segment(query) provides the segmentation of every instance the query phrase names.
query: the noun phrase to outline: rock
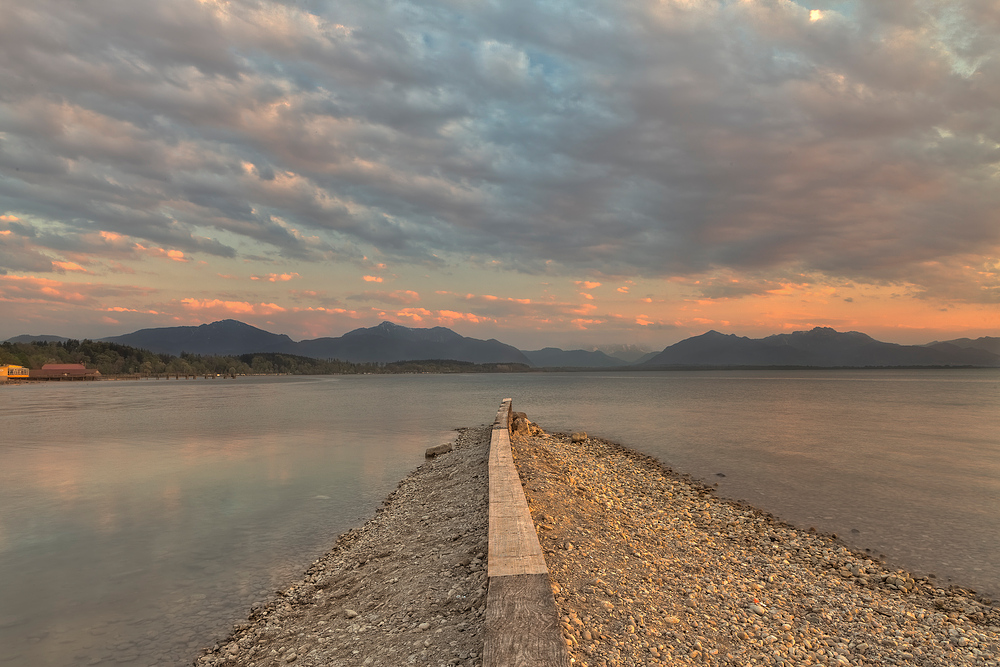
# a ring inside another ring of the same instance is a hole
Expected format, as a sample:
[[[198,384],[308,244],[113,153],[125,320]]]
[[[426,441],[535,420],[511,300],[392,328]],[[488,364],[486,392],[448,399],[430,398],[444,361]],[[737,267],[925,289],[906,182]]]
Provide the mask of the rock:
[[[425,452],[425,458],[433,458],[439,455],[447,453],[453,451],[453,445],[450,443],[446,443],[444,444],[429,448]]]
[[[358,616],[358,612],[354,610],[350,609],[346,609],[345,608],[344,613],[347,618],[354,618]]]
[[[586,441],[588,438],[587,432],[574,432],[571,437],[571,441],[574,443],[578,443]]]
[[[527,434],[531,434],[531,423],[527,418],[526,414],[521,412],[517,412],[512,414],[511,431],[516,434],[522,433]]]

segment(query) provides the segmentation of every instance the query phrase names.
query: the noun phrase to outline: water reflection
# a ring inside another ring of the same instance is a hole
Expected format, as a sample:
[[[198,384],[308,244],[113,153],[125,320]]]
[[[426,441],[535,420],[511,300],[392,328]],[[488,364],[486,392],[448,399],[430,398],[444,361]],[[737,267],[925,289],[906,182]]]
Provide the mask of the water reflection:
[[[341,532],[368,513],[406,472],[421,462],[423,450],[443,438],[443,428],[418,427],[404,408],[372,418],[373,400],[364,390],[336,391],[337,382],[297,381],[133,383],[15,388],[4,393],[9,402],[6,439],[0,450],[0,636],[0,663],[41,665],[186,663],[212,635],[245,616],[247,608],[293,578]]]
[[[798,525],[841,534],[856,547],[886,554],[904,566],[1000,593],[1000,380],[997,371],[820,372],[816,373],[666,373],[455,376],[387,376],[33,385],[1,388],[5,409],[5,435],[0,447],[0,657],[0,663],[37,666],[185,664],[251,606],[298,575],[341,532],[369,514],[405,474],[423,461],[423,450],[452,438],[451,428],[490,422],[501,397],[514,396],[516,408],[551,430],[584,430],[625,443],[718,486],[722,496],[744,499]]]

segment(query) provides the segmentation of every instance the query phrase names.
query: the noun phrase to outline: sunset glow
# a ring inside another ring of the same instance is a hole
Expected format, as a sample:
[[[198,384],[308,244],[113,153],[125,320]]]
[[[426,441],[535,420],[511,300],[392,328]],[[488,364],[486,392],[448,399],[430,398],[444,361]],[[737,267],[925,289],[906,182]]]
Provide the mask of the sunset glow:
[[[182,0],[169,12],[146,12],[138,5],[98,2],[83,7],[42,0],[7,7],[0,35],[0,340],[23,333],[99,338],[143,328],[236,319],[298,339],[339,334],[386,319],[408,326],[448,326],[466,336],[500,339],[525,349],[633,342],[655,350],[710,329],[756,337],[826,325],[904,344],[1000,333],[1000,9],[983,2],[926,3],[918,13],[907,3],[710,1],[593,2],[584,16],[570,3],[487,7],[398,1],[388,13],[367,2],[300,3]]]

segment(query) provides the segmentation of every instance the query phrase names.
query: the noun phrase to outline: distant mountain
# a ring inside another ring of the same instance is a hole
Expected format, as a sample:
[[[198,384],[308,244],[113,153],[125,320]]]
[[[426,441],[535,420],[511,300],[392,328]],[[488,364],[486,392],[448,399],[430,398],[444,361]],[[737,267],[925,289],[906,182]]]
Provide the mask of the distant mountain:
[[[390,362],[434,359],[464,361],[475,363],[519,363],[530,365],[530,361],[517,349],[493,339],[487,341],[464,337],[446,328],[416,329],[385,322],[375,327],[357,329],[337,338],[321,338],[296,342],[284,334],[275,334],[235,320],[224,320],[204,325],[145,329],[128,334],[102,339],[156,352],[177,355],[183,352],[206,355],[233,355],[271,352],[354,362]]]
[[[648,350],[632,344],[619,344],[615,345],[602,345],[589,348],[593,351],[599,351],[604,353],[610,357],[621,360],[628,364],[639,363],[645,357],[655,356],[658,352],[651,352]]]
[[[993,337],[985,336],[977,339],[961,338],[947,341],[930,343],[925,347],[936,347],[949,345],[965,349],[976,349],[985,350],[994,354],[1000,355],[1000,337]]]
[[[985,350],[942,345],[933,347],[901,345],[881,342],[859,332],[838,332],[831,328],[817,327],[810,331],[774,335],[761,339],[752,339],[713,331],[675,343],[641,365],[645,368],[689,366],[802,366],[825,367],[913,366],[977,366],[1000,367],[1000,356]]]
[[[548,347],[540,350],[522,352],[534,366],[541,367],[586,368],[593,368],[625,366],[629,363],[621,359],[612,357],[600,351],[588,351],[580,349],[567,351],[552,347]]]
[[[659,352],[654,351],[646,353],[632,363],[636,365],[641,365],[660,354]]]
[[[41,342],[45,343],[52,342],[65,342],[70,338],[52,335],[26,335],[19,335],[8,339],[4,342],[17,343],[26,343]]]
[[[198,326],[186,326],[142,329],[132,333],[101,339],[105,341],[118,343],[155,352],[176,355],[186,352],[194,354],[227,356],[255,352],[275,352],[299,354],[296,350],[297,344],[285,334],[275,334],[232,319],[228,319]]]
[[[300,341],[297,354],[318,358],[333,358],[354,362],[389,362],[409,360],[443,359],[481,363],[521,363],[530,365],[528,358],[517,349],[494,339],[484,340],[464,337],[445,327],[436,327],[427,329],[411,328],[385,321],[375,327],[355,329],[338,338],[324,338]]]

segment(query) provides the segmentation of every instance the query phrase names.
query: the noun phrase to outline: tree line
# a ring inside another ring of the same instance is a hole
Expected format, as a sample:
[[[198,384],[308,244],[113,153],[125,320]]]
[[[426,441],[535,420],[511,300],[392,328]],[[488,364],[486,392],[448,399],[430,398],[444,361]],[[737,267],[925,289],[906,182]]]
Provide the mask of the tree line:
[[[285,374],[298,375],[361,374],[446,373],[526,372],[530,368],[523,364],[506,363],[479,364],[449,360],[433,360],[381,363],[353,363],[334,359],[326,360],[281,353],[257,353],[232,356],[202,355],[183,353],[179,356],[154,353],[146,350],[110,342],[83,340],[69,340],[61,342],[0,343],[0,365],[14,364],[39,370],[44,364],[82,364],[88,368],[96,368],[103,375],[154,375],[163,374],[200,375],[209,374],[232,375]]]

